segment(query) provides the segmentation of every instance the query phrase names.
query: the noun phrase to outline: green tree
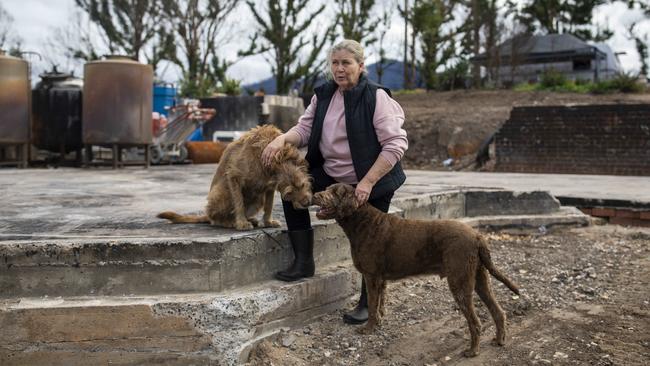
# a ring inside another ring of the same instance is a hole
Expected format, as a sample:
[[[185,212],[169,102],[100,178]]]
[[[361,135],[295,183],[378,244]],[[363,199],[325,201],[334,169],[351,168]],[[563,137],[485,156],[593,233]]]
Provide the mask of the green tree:
[[[377,38],[374,33],[381,20],[380,17],[373,15],[371,11],[375,4],[375,0],[336,0],[337,20],[344,38],[355,40],[367,46],[377,41]]]
[[[456,0],[421,0],[415,3],[413,10],[413,28],[415,33],[419,35],[423,61],[420,64],[420,70],[426,86],[427,90],[438,89],[441,87],[438,72],[439,67],[445,65],[455,56],[457,51],[456,38],[460,30],[450,25],[450,22],[454,20],[454,12],[458,3]]]
[[[521,20],[528,28],[530,32],[541,31],[552,34],[570,33],[586,40],[596,40],[600,41],[608,39],[613,35],[613,31],[607,28],[602,29],[594,34],[592,28],[593,11],[596,7],[606,3],[610,0],[530,0],[523,8],[521,12]]]
[[[327,5],[323,4],[306,14],[310,0],[287,0],[283,7],[283,2],[279,0],[266,0],[267,9],[261,9],[252,1],[246,1],[257,23],[257,30],[250,39],[251,43],[249,49],[239,53],[243,56],[258,54],[263,54],[269,63],[276,81],[277,94],[287,94],[295,82],[301,79],[316,74],[322,63],[317,61],[320,54],[327,41],[331,39],[336,23],[320,32],[314,32],[310,42],[305,37],[306,30],[314,23],[314,18],[324,10]],[[312,46],[306,57],[300,57],[308,45]]]
[[[163,12],[166,22],[170,26],[174,37],[168,37],[162,48],[166,57],[181,68],[182,74],[180,93],[185,96],[200,97],[208,96],[215,91],[219,82],[226,84],[225,72],[231,63],[218,57],[217,53],[220,45],[220,35],[226,24],[226,20],[238,4],[240,0],[210,0],[206,1],[192,0],[177,1],[173,0],[162,0]]]
[[[98,25],[104,37],[109,52],[127,55],[139,61],[143,55],[146,61],[155,67],[161,56],[159,47],[152,47],[154,53],[145,53],[146,46],[153,42],[156,36],[165,31],[161,24],[161,8],[159,0],[75,0],[76,5],[88,14],[91,21]]]

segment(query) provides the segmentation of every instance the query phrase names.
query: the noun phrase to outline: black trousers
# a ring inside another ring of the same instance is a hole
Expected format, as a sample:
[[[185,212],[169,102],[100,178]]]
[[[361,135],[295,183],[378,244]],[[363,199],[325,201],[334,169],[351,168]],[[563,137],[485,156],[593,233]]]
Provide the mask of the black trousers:
[[[283,208],[286,222],[289,231],[306,230],[311,229],[311,224],[309,212],[307,209],[295,209],[290,201],[286,201],[282,200]],[[313,179],[312,186],[313,193],[324,191],[329,185],[337,183],[333,178],[326,174],[322,167],[311,172],[311,174]],[[378,209],[387,213],[394,193],[392,192],[383,196],[371,199],[368,203]]]

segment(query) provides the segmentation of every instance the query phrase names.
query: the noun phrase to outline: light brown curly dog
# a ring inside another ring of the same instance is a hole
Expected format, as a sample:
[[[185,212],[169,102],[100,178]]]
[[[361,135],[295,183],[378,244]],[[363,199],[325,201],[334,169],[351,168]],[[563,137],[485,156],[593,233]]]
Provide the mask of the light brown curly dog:
[[[263,227],[280,227],[279,222],[272,219],[273,197],[277,188],[283,199],[291,202],[295,208],[306,208],[310,203],[312,195],[310,178],[307,172],[307,162],[300,156],[299,151],[288,143],[276,156],[270,167],[265,167],[261,162],[261,152],[274,138],[281,134],[280,130],[270,125],[264,125],[250,130],[235,142],[229,144],[224,152],[212,181],[207,200],[205,215],[180,215],[170,211],[159,213],[157,217],[167,219],[175,223],[208,223],[219,226],[244,230],[258,226],[256,216],[263,207],[264,212],[262,222]]]
[[[379,324],[384,313],[386,280],[394,280],[421,274],[437,274],[442,278],[447,277],[449,287],[457,304],[468,322],[471,338],[471,347],[464,352],[467,357],[478,356],[481,325],[475,311],[472,297],[474,290],[488,308],[496,325],[496,345],[504,345],[506,334],[506,316],[494,297],[491,287],[488,272],[515,293],[519,293],[517,286],[493,266],[487,244],[480,234],[466,224],[452,220],[434,220],[428,221],[403,219],[383,212],[366,203],[359,207],[352,186],[344,184],[333,184],[325,191],[314,194],[313,203],[321,207],[316,216],[322,219],[335,219],[345,232],[350,242],[352,258],[355,266],[364,276],[368,290],[369,316],[367,324],[361,331],[368,334]]]

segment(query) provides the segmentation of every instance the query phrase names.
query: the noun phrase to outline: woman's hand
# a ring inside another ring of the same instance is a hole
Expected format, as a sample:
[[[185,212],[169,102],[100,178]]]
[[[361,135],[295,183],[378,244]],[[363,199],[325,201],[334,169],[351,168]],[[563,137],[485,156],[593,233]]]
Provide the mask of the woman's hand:
[[[374,185],[369,181],[363,178],[357,185],[355,190],[355,194],[357,201],[358,205],[360,206],[367,202],[369,198],[371,192]]]
[[[270,143],[266,146],[262,153],[261,158],[262,164],[267,167],[270,167],[272,163],[274,158],[277,154],[283,147],[285,143],[285,138],[284,134],[277,137]]]

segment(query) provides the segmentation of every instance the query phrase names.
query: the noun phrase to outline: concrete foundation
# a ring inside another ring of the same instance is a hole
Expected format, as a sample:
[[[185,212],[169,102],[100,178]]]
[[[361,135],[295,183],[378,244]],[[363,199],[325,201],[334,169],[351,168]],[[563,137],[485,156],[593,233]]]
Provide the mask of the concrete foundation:
[[[205,165],[188,167],[155,167],[149,170],[24,170],[0,171],[0,198],[5,202],[0,225],[0,365],[46,364],[55,365],[119,364],[235,365],[245,360],[252,345],[286,327],[299,326],[322,314],[339,309],[357,293],[359,276],[351,264],[348,240],[334,221],[319,221],[314,216],[316,277],[292,283],[276,282],[271,275],[291,263],[292,255],[286,232],[281,229],[262,229],[240,232],[203,225],[172,225],[155,218],[156,213],[169,209],[184,213],[201,211],[214,167]],[[513,192],[495,188],[454,187],[415,180],[401,188],[394,199],[392,213],[409,218],[458,218],[482,229],[550,230],[557,225],[588,225],[588,217],[575,210],[564,208],[547,192]],[[280,202],[276,202],[276,219],[282,219]]]

